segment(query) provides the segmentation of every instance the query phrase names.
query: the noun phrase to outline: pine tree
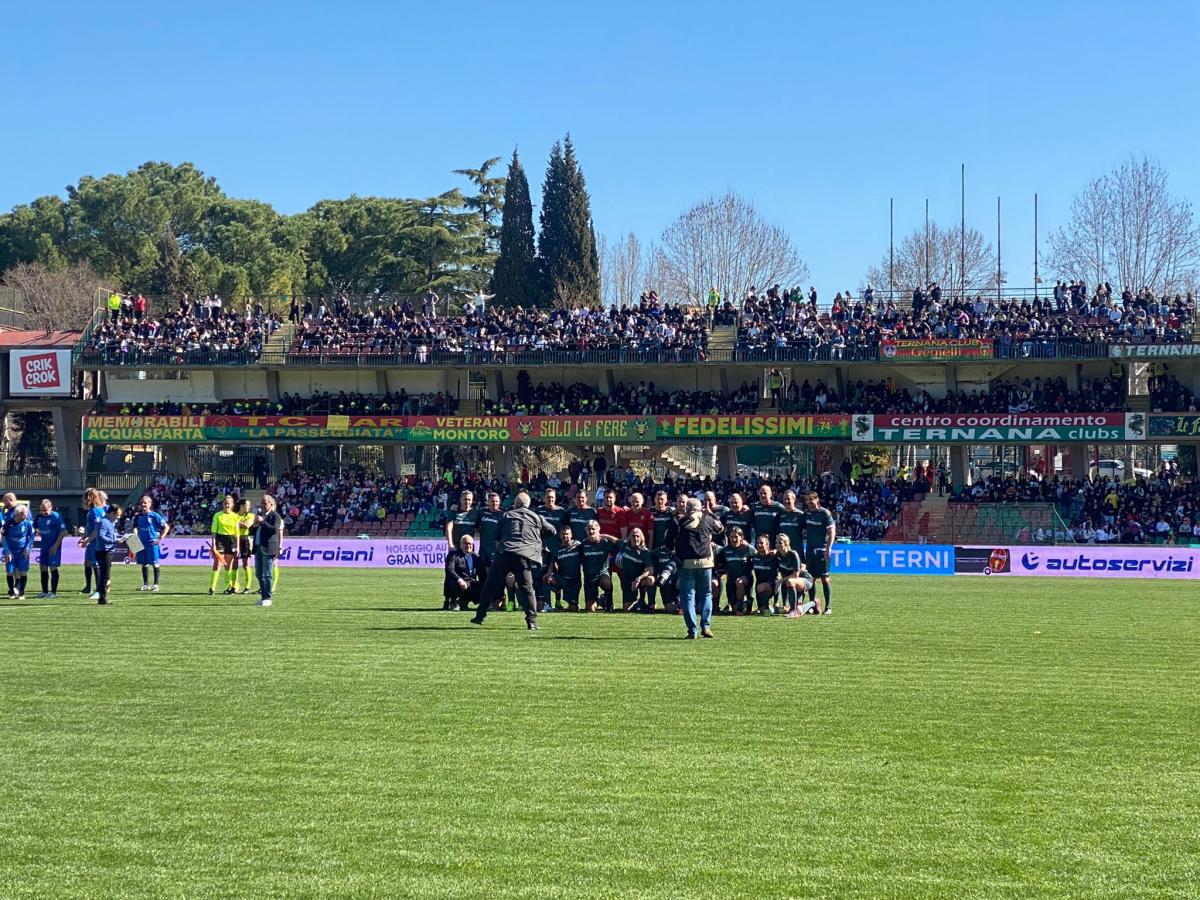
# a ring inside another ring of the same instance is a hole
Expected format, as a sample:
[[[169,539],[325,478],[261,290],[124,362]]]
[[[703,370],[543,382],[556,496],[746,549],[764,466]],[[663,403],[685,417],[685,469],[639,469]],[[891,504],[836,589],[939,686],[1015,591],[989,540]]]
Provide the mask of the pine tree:
[[[499,240],[499,256],[496,262],[490,286],[496,304],[507,307],[536,305],[539,297],[537,260],[535,254],[533,216],[527,178],[519,159],[518,152],[514,150],[506,180]]]

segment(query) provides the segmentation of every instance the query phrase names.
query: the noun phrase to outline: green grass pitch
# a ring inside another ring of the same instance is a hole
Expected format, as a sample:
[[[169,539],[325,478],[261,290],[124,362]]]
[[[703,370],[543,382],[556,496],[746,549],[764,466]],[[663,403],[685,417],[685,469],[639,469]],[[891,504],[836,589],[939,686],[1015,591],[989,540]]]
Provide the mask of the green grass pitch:
[[[834,616],[806,620],[716,619],[717,641],[684,642],[682,622],[674,616],[546,615],[539,633],[527,634],[518,613],[497,614],[479,631],[461,614],[441,612],[438,573],[286,570],[275,608],[255,609],[250,598],[207,597],[203,570],[168,570],[161,594],[136,594],[134,569],[117,568],[114,607],[101,609],[79,597],[80,572],[66,571],[60,601],[0,602],[0,891],[2,897],[549,897],[1196,897],[1200,887],[1200,589],[1185,582],[881,577],[837,578]]]

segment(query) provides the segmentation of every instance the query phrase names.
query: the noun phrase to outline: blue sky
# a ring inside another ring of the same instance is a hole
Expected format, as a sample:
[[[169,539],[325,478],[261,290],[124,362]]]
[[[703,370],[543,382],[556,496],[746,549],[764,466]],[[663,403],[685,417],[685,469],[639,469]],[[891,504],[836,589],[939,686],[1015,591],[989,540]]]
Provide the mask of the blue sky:
[[[1073,193],[1130,154],[1148,154],[1170,171],[1175,191],[1200,202],[1200,3],[964,3],[687,3],[519,4],[277,3],[124,4],[121,14],[101,4],[13,4],[6,12],[0,72],[8,121],[0,145],[0,209],[57,191],[84,175],[127,170],[148,159],[194,162],[232,195],[260,198],[287,214],[348,193],[414,196],[436,193],[457,183],[450,171],[520,148],[536,194],[552,141],[571,132],[591,191],[597,232],[652,239],[691,202],[732,187],[790,232],[823,294],[852,285],[887,251],[889,198],[895,197],[898,235],[921,224],[927,197],[934,220],[957,222],[960,162],[967,165],[968,221],[993,237],[996,196],[1002,196],[1004,264],[1013,288],[1032,283],[1032,194],[1039,192],[1042,238],[1064,219]]]

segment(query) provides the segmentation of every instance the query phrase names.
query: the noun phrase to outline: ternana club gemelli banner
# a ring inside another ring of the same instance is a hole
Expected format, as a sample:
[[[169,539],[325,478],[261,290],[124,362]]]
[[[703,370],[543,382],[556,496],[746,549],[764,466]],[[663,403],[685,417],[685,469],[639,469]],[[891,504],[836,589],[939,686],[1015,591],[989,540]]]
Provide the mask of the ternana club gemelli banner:
[[[1060,443],[1102,441],[1124,442],[1146,440],[1148,416],[1144,413],[1065,413],[977,413],[854,415],[852,429],[854,441],[889,443],[931,442],[1010,443]]]
[[[1007,575],[1051,577],[1060,576],[1120,578],[1200,579],[1200,548],[1120,545],[994,546],[961,546],[955,548],[955,575]]]

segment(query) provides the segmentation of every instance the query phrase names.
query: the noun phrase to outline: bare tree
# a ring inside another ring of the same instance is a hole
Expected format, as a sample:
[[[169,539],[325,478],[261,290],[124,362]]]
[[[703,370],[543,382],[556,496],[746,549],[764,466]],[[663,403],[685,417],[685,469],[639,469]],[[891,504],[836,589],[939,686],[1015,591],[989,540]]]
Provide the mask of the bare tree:
[[[80,329],[86,325],[94,312],[96,292],[105,284],[88,264],[80,262],[55,271],[38,262],[16,264],[4,273],[3,286],[19,291],[23,296],[25,327],[47,331]]]
[[[901,239],[895,248],[893,279],[889,286],[889,253],[885,250],[880,266],[869,268],[862,287],[871,286],[878,292],[891,290],[901,295],[910,294],[914,288],[937,282],[947,296],[956,296],[965,288],[967,296],[995,288],[997,278],[995,250],[977,229],[966,230],[965,253],[961,227],[956,225],[949,229],[942,229],[932,222],[927,232],[922,226]]]
[[[662,233],[661,250],[665,292],[670,298],[703,304],[711,288],[715,286],[723,299],[740,300],[750,287],[765,288],[777,283],[786,287],[795,286],[808,277],[808,268],[798,255],[789,237],[782,229],[763,220],[752,203],[731,192],[710,198],[691,207]]]
[[[603,239],[600,253],[602,294],[605,304],[609,306],[616,306],[633,303],[642,291],[647,289],[644,280],[645,260],[641,243],[634,234],[628,233],[613,244]]]
[[[1200,268],[1200,236],[1189,201],[1170,194],[1167,171],[1143,157],[1140,161],[1133,157],[1101,178],[1095,179],[1073,199],[1069,223],[1051,234],[1050,266],[1064,279],[1085,279],[1093,283],[1111,282],[1117,290],[1147,287],[1157,294],[1170,294],[1196,282]]]

